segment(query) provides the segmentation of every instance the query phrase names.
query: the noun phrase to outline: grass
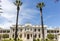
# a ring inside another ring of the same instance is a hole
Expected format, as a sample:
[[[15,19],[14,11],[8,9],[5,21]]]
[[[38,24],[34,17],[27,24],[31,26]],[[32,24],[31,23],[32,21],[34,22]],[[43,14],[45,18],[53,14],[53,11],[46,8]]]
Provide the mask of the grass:
[[[14,39],[4,39],[1,41],[14,41]],[[22,39],[17,39],[17,41],[22,41]]]
[[[3,39],[2,41],[14,41],[14,39],[9,39],[11,38],[7,39]],[[17,41],[24,41],[21,39],[17,39]],[[43,41],[39,39],[35,40],[33,41]],[[51,39],[47,40],[44,41],[55,41],[53,40],[49,40]]]

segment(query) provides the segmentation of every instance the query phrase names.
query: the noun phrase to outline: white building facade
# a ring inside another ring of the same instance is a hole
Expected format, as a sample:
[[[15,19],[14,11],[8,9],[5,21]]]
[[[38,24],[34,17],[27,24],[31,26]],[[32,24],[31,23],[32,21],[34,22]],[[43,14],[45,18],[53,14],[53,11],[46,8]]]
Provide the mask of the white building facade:
[[[25,41],[29,40],[27,41],[33,41],[33,37],[34,38],[38,39],[36,38],[42,38],[42,30],[41,26],[37,25],[25,24],[26,25],[22,25],[18,26],[18,38],[21,38]],[[16,37],[15,36],[15,30],[14,32],[15,28],[13,25],[10,29],[10,34],[11,32],[10,36],[11,34],[10,38]],[[45,34],[44,32],[45,39],[47,35],[47,33],[46,35],[47,31],[46,26],[44,26],[44,30]]]
[[[33,41],[33,38],[37,39],[39,39],[37,38],[42,39],[42,29],[41,25],[36,25],[27,24],[23,25],[19,25],[18,27],[18,29],[17,33],[18,31],[17,35],[18,33],[18,38],[22,39],[24,41]],[[8,34],[9,36],[9,38],[15,38],[15,25],[14,25],[12,26],[11,26],[9,30],[5,29],[0,29],[0,34]],[[50,33],[55,35],[57,37],[55,39],[59,38],[58,37],[59,32],[60,34],[60,30],[58,29],[48,29],[47,30],[48,26],[44,25],[44,34],[45,38],[47,38],[47,34],[49,34]],[[2,32],[1,33],[1,31],[2,31]],[[4,33],[4,31],[5,31],[5,32]]]

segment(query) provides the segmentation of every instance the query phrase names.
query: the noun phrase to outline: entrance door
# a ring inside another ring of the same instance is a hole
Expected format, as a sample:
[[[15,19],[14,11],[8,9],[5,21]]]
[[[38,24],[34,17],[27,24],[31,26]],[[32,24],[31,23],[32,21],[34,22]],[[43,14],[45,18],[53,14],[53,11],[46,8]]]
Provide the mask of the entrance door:
[[[27,34],[27,39],[29,39],[29,34]]]

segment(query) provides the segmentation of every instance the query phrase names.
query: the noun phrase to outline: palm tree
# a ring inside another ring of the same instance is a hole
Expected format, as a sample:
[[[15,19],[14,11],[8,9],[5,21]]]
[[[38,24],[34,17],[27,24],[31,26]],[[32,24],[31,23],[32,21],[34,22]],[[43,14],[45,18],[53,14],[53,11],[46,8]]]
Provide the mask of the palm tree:
[[[42,9],[45,5],[44,4],[42,1],[41,3],[39,3],[37,4],[37,8],[41,9],[40,10],[41,21],[42,31],[42,40],[44,41],[44,32],[43,21]]]
[[[18,26],[18,18],[20,7],[18,7],[22,5],[22,2],[20,0],[16,0],[16,2],[14,3],[17,7],[17,14],[16,21],[16,25],[15,36],[15,41],[17,41],[17,37],[19,36],[17,36]]]
[[[3,13],[2,10],[3,10],[1,4],[0,6],[0,13]],[[1,2],[1,1],[0,0],[0,2]],[[0,15],[1,15],[2,14],[0,14]]]

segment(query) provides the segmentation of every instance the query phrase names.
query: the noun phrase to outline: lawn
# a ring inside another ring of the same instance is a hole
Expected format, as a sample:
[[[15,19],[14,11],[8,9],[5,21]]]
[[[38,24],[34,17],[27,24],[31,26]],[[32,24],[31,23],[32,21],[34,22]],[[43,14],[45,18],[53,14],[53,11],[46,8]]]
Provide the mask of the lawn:
[[[14,41],[14,39],[4,39],[1,41]],[[22,39],[17,39],[17,41],[22,41]]]

